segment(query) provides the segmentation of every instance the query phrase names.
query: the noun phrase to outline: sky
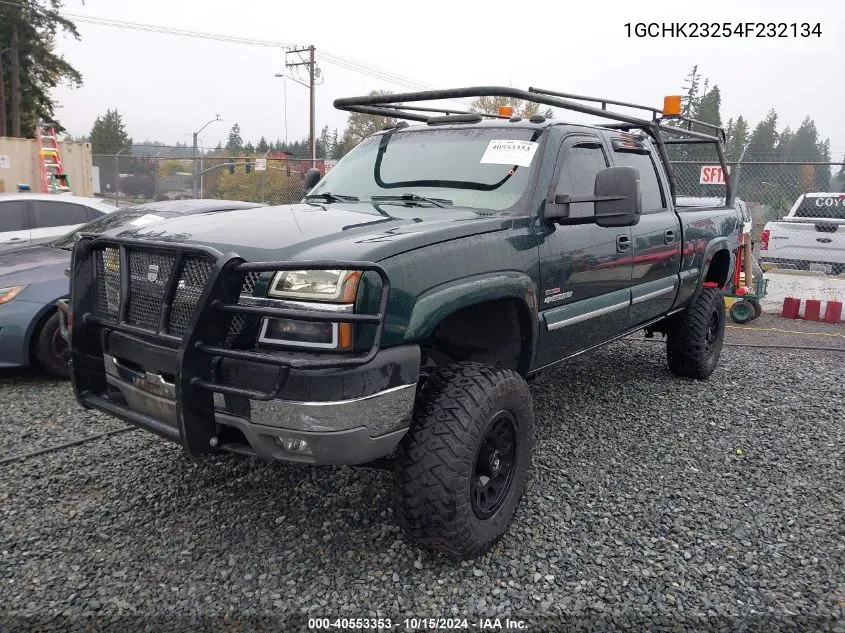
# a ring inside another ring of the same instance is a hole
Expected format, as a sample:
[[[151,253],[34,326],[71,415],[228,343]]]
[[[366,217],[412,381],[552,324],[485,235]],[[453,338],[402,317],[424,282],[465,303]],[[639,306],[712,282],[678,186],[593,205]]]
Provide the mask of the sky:
[[[142,2],[102,0],[64,0],[68,14],[270,41],[293,46],[316,45],[322,81],[316,92],[316,126],[343,130],[347,114],[332,108],[333,99],[384,89],[399,93],[411,88],[356,72],[319,56],[323,53],[392,74],[433,89],[490,84],[525,88],[533,86],[660,106],[664,95],[680,93],[686,75],[696,63],[702,76],[721,88],[723,120],[742,114],[754,125],[773,107],[779,114],[779,130],[788,124],[794,130],[807,115],[814,119],[822,137],[829,137],[835,161],[845,154],[845,4],[833,0],[659,1],[607,0],[571,3],[424,2],[420,3],[324,1],[311,3],[270,0],[146,0]],[[134,141],[191,142],[191,135],[217,114],[224,120],[205,127],[199,140],[208,149],[225,140],[231,125],[238,122],[244,139],[303,139],[308,133],[308,89],[273,75],[284,71],[285,51],[280,47],[246,45],[76,22],[82,39],[59,38],[57,48],[84,76],[81,89],[57,88],[58,117],[72,135],[88,134],[96,116],[116,107]],[[821,38],[629,38],[627,24],[672,22],[772,22],[821,24]],[[583,117],[566,113],[556,117],[581,122]]]

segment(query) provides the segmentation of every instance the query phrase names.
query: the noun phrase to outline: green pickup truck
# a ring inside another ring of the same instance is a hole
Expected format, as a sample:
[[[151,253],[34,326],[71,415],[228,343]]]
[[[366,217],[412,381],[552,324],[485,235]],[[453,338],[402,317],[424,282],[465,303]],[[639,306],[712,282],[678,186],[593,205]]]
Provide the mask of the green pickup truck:
[[[389,468],[394,474],[396,518],[413,540],[424,546],[464,558],[483,554],[505,533],[527,484],[534,440],[534,412],[528,380],[544,369],[639,330],[666,335],[668,369],[686,379],[706,379],[718,363],[725,327],[724,291],[730,279],[741,223],[727,182],[726,206],[677,208],[669,151],[674,143],[711,144],[724,164],[722,131],[660,109],[531,88],[478,87],[336,100],[336,108],[388,117],[398,122],[365,139],[322,178],[309,172],[306,197],[298,204],[208,214],[80,237],[73,251],[69,313],[73,388],[81,406],[101,410],[180,444],[191,456],[222,451],[290,462]],[[571,124],[537,115],[524,119],[506,111],[489,114],[439,108],[444,99],[480,96],[516,99],[611,119],[606,126]],[[650,116],[640,118],[608,110],[608,105],[647,110]]]

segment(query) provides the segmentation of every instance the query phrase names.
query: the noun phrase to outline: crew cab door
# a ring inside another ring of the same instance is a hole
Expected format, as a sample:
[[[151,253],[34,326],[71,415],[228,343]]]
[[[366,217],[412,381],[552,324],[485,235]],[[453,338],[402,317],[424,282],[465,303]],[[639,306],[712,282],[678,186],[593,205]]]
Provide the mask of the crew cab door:
[[[630,300],[632,227],[603,227],[590,223],[561,226],[552,221],[540,219],[538,227],[541,285],[539,296],[541,331],[535,366],[542,366],[609,340],[623,331],[626,324]],[[560,149],[547,201],[554,200],[555,193],[585,196],[593,194],[596,174],[609,166],[607,150],[599,136],[577,134],[564,139]],[[594,202],[579,202],[570,204],[570,217],[588,216],[594,213]]]
[[[655,155],[652,147],[644,142],[633,142],[629,139],[611,139],[613,161],[615,165],[633,167],[639,171],[642,200],[642,209],[639,222],[633,227],[632,280],[631,286],[632,302],[627,325],[632,328],[668,312],[673,304],[678,290],[682,240],[680,220],[673,208],[667,183],[658,167],[659,158]]]

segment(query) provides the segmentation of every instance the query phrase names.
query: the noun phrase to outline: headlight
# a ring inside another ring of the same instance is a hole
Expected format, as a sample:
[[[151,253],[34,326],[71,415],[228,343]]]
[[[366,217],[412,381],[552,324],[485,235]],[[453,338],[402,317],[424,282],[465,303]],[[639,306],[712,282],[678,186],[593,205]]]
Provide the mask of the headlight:
[[[354,303],[361,275],[359,271],[333,270],[296,270],[294,271],[280,271],[275,275],[268,291],[269,296],[339,303]]]
[[[0,288],[0,305],[4,304],[11,301],[19,295],[27,286],[25,285],[16,286],[3,288]]]

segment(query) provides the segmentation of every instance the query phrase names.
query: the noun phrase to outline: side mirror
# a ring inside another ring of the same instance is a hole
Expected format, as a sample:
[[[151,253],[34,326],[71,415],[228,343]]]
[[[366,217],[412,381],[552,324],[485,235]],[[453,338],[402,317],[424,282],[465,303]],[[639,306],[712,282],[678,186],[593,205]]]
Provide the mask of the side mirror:
[[[320,180],[322,176],[319,169],[315,168],[310,168],[306,173],[304,181],[304,186],[306,191],[310,191]]]
[[[638,170],[632,167],[611,167],[601,171],[596,175],[594,191],[596,200],[595,205],[595,218],[597,225],[605,227],[633,226],[639,222],[642,206],[642,201],[639,174]]]
[[[630,167],[609,167],[597,173],[594,185],[594,195],[572,196],[568,194],[556,194],[552,204],[546,203],[544,217],[559,224],[568,225],[594,223],[602,227],[631,226],[638,224],[641,208],[641,195],[638,169]],[[570,204],[583,202],[593,202],[595,206],[593,216],[570,217]]]

